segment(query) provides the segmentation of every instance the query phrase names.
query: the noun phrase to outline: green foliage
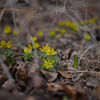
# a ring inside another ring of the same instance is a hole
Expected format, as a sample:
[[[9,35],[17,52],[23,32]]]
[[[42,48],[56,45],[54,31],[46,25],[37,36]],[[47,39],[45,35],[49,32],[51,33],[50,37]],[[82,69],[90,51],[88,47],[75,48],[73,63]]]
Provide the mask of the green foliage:
[[[15,63],[15,61],[13,57],[11,56],[15,53],[14,52],[13,50],[9,48],[10,49],[6,48],[2,48],[0,53],[2,53],[0,54],[6,57],[7,64],[11,64]]]
[[[76,69],[78,65],[78,58],[76,54],[74,57],[74,68]]]
[[[24,53],[23,52],[22,57],[24,60],[25,61],[31,61],[34,57],[34,52],[33,51],[29,54]]]
[[[56,66],[58,66],[59,62],[58,57],[59,56],[55,55],[46,56],[46,53],[41,52],[40,55],[43,61],[42,61],[40,65],[41,67],[41,69],[50,71],[53,72],[51,71],[56,71]]]

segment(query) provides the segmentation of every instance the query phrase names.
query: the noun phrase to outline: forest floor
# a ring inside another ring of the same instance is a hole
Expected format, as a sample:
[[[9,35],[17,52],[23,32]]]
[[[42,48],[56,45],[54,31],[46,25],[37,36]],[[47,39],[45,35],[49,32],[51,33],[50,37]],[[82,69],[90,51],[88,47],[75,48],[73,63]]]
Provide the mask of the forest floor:
[[[66,8],[61,1],[55,7],[55,0],[51,2],[43,0],[45,2],[34,3],[31,8],[28,4],[22,6],[23,2],[20,2],[14,6],[12,11],[10,7],[3,9],[1,7],[1,13],[2,17],[0,25],[0,33],[1,31],[0,38],[0,100],[100,100],[100,42],[99,44],[100,38],[100,21],[98,13],[98,8],[89,6],[88,8],[84,8],[81,4],[75,6],[75,3],[72,3],[71,7],[68,5]]]

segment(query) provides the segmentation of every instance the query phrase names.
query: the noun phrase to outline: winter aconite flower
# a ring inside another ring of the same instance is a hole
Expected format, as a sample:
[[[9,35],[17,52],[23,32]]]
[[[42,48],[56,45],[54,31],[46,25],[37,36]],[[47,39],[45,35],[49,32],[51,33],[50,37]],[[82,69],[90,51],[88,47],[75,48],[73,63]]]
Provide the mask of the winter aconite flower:
[[[50,36],[55,36],[56,32],[53,30],[51,31],[50,32]]]
[[[40,31],[36,34],[40,37],[44,37],[42,36],[44,35],[42,31]]]
[[[47,43],[45,46],[41,46],[43,47],[39,49],[43,52],[45,52],[50,49],[49,45]]]
[[[61,21],[59,22],[58,23],[59,26],[64,26],[66,24],[62,21]]]
[[[65,34],[66,33],[66,29],[64,28],[63,28],[60,30],[62,34]]]
[[[84,35],[84,39],[87,40],[87,41],[91,39],[91,36],[87,33],[85,34]]]
[[[13,44],[12,45],[11,41],[5,42],[7,41],[2,40],[0,43],[0,48],[11,48]]]
[[[47,50],[46,54],[47,56],[52,55],[58,54],[57,53],[55,50],[54,52],[54,48],[50,48],[52,49]]]
[[[20,32],[20,30],[18,29],[14,29],[13,32],[14,35],[18,35]]]
[[[36,42],[37,43],[35,43],[32,45],[33,49],[41,47],[40,46],[40,44]]]
[[[4,33],[6,34],[10,34],[12,29],[11,28],[10,26],[6,26],[4,29]]]
[[[28,45],[29,46],[24,48],[24,53],[28,54],[27,55],[31,54],[32,50],[32,47]]]
[[[22,56],[25,61],[31,61],[32,60],[34,56],[34,52],[32,50],[32,45],[29,44],[27,47],[24,47],[24,54],[23,52]]]
[[[37,41],[37,37],[35,36],[34,36],[29,39],[33,42],[36,42]]]
[[[55,67],[53,65],[55,61],[53,59],[52,62],[49,58],[48,60],[43,59],[43,62],[44,60],[43,67],[44,65],[47,69]]]
[[[40,48],[41,51],[45,53],[46,53],[47,56],[53,55],[57,54],[56,50],[55,52],[53,47],[52,49],[47,43],[44,47],[43,45],[42,48]]]

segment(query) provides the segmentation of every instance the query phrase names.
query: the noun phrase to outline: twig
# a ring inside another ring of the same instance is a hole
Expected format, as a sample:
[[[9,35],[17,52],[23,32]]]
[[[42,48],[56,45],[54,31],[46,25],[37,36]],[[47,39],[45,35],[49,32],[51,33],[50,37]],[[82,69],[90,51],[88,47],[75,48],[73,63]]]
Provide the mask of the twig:
[[[90,46],[84,51],[80,57],[79,61],[78,62],[78,67],[80,63],[80,62],[84,55],[87,51],[95,46],[96,45],[92,45]]]
[[[74,70],[69,70],[71,71],[66,71],[72,73],[72,72],[81,73],[85,73],[96,74],[100,74],[100,72],[92,71],[86,71]]]
[[[8,79],[10,83],[14,86],[15,86],[13,77],[11,75],[7,66],[4,64],[2,59],[0,57],[0,63],[2,68]]]

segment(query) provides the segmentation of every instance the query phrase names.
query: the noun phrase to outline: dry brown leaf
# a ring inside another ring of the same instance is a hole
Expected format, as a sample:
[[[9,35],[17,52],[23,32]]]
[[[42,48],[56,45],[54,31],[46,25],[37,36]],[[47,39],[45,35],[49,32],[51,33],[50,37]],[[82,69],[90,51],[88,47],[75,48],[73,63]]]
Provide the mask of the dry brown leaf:
[[[76,92],[71,86],[63,84],[60,84],[63,88],[64,91],[71,96],[72,96],[72,97],[76,95]]]
[[[67,70],[70,71],[76,71],[78,69],[73,68],[73,66],[67,66]]]
[[[63,72],[59,72],[61,75],[62,76],[65,78],[72,78],[72,74],[70,74]]]
[[[27,77],[27,71],[25,67],[24,68],[20,68],[19,71],[23,73],[20,74],[24,76],[23,77],[24,81]]]
[[[54,91],[63,90],[62,86],[58,83],[47,83],[48,87],[47,90],[52,91]]]
[[[43,71],[42,69],[42,72],[45,76],[48,82],[52,82],[53,81],[57,78],[58,74],[59,73],[53,72]]]
[[[72,100],[89,100],[88,97],[87,93],[85,93],[82,89],[78,89],[76,92],[75,89],[68,85],[60,84],[63,88],[66,93],[69,94],[72,98]]]
[[[5,82],[2,86],[2,88],[11,89],[15,87],[13,83],[9,80],[5,81]]]
[[[25,100],[34,100],[36,99],[32,96],[30,96],[24,99]]]
[[[99,98],[100,98],[100,83],[96,88],[94,92],[95,95]]]
[[[37,73],[30,73],[30,75],[28,83],[28,89],[30,89],[34,87],[38,87],[42,86],[43,82],[41,76]]]
[[[84,91],[82,90],[84,89],[78,89],[72,97],[72,100],[93,100],[94,99],[91,95],[90,98],[92,99],[89,99],[88,95],[89,94]],[[95,100],[97,100],[96,98]]]

